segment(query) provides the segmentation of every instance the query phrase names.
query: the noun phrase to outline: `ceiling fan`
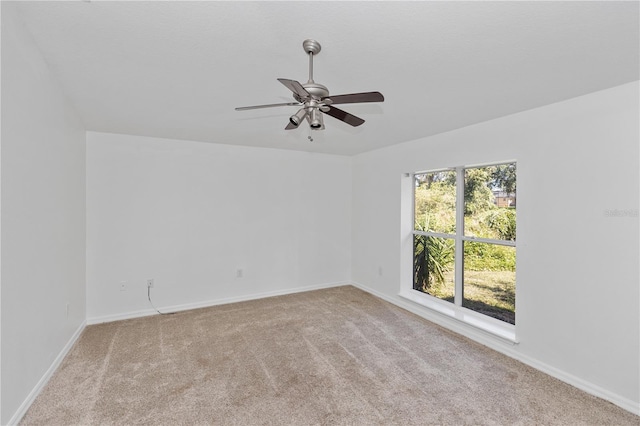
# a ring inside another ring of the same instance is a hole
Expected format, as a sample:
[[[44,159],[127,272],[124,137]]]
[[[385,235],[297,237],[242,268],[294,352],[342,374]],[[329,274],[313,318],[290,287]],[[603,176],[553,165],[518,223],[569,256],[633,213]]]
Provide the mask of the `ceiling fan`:
[[[305,118],[313,130],[324,130],[323,112],[354,127],[362,124],[366,121],[332,105],[338,104],[376,102],[383,102],[385,97],[379,92],[367,92],[329,96],[329,91],[326,86],[313,82],[313,56],[318,54],[321,49],[320,43],[309,38],[303,42],[303,48],[309,56],[309,78],[306,84],[302,84],[295,80],[279,78],[277,79],[291,91],[296,102],[281,103],[241,107],[234,109],[238,111],[283,106],[302,106],[299,110],[289,118],[289,123],[284,129],[289,130],[297,128]]]

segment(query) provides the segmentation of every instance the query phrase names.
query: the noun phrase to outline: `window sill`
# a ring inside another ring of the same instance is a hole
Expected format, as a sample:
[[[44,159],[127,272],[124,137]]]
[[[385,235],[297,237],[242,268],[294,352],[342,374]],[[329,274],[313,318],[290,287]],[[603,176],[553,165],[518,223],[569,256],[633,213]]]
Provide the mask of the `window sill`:
[[[403,298],[427,308],[440,314],[457,320],[461,322],[491,334],[515,344],[519,343],[516,337],[515,326],[455,305],[449,302],[443,301],[431,296],[412,289],[410,290],[402,290],[398,295]]]

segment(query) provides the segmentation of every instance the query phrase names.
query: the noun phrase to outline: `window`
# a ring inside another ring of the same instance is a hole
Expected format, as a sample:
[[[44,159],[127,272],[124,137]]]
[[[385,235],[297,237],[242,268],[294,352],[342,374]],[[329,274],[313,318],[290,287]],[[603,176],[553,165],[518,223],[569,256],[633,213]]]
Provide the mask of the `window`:
[[[413,279],[413,289],[459,307],[465,308],[510,324],[515,324],[516,198],[516,163],[508,163],[478,167],[465,167],[414,174]]]

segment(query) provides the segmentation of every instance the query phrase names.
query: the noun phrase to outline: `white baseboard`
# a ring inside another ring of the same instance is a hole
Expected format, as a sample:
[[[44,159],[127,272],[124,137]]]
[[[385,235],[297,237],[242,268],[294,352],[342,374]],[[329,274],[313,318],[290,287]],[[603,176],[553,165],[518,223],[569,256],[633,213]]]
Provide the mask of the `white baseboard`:
[[[45,373],[32,390],[6,425],[17,425],[21,420],[31,405],[53,375],[71,349],[79,338],[86,326],[86,321],[83,321],[79,326]]]
[[[352,282],[353,286],[437,324],[443,327],[469,338],[481,344],[517,360],[533,368],[597,397],[604,399],[632,413],[640,416],[640,403],[624,397],[536,359],[518,352],[513,345],[507,343],[503,340],[470,326],[446,317],[435,312],[427,311],[427,309],[407,301],[395,299],[360,283]]]
[[[351,281],[341,281],[343,282],[326,283],[308,286],[285,289],[226,298],[176,305],[162,307],[158,307],[159,311],[167,313],[183,311],[240,302],[297,293],[322,289],[347,285],[351,285]],[[148,309],[90,318],[86,319],[88,325],[117,321],[159,314],[152,308]]]

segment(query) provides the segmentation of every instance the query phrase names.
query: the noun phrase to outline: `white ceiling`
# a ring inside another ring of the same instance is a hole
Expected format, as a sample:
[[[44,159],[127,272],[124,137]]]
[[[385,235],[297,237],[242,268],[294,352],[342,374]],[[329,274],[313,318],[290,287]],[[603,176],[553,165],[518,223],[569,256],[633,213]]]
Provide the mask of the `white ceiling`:
[[[22,17],[88,130],[350,155],[435,134],[633,81],[639,79],[639,2],[297,2],[193,2],[177,1],[137,2],[79,1],[75,2],[23,2],[18,5]],[[301,43],[308,38],[319,40],[323,49],[314,61],[314,80],[327,86],[333,95],[376,90],[384,93],[385,103],[340,106],[367,121],[356,129],[327,116],[325,120],[326,130],[311,132],[305,123],[295,130],[283,130],[296,106],[237,112],[233,107],[292,101],[289,91],[275,79],[286,78],[307,82],[308,60]]]

